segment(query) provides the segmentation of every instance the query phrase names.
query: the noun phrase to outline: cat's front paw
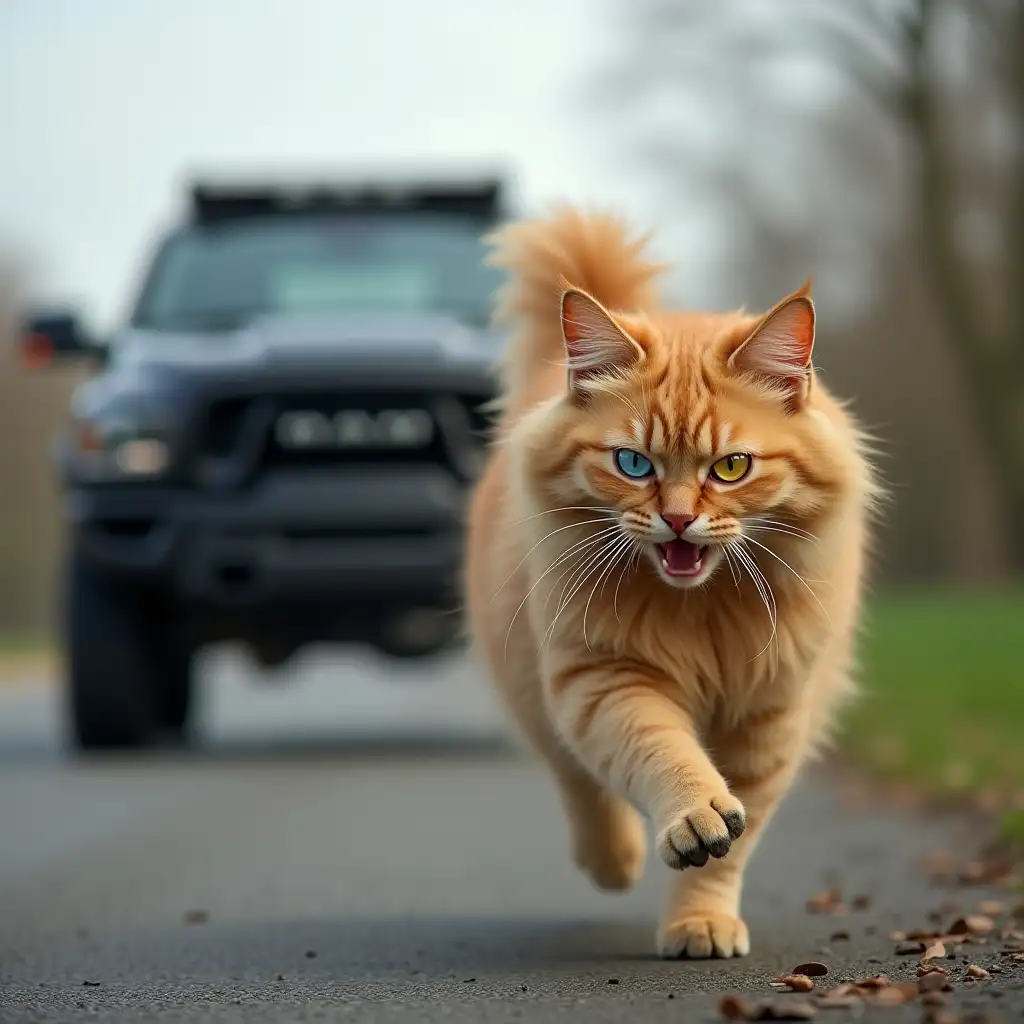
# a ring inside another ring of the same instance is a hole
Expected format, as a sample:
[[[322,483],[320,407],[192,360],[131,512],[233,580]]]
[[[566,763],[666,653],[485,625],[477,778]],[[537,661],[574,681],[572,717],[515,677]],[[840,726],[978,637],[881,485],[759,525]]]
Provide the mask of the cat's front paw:
[[[729,852],[733,841],[742,834],[746,826],[746,817],[742,803],[726,791],[718,794],[705,796],[694,803],[673,813],[657,834],[657,846],[660,855],[668,866],[678,870],[691,866],[700,867],[706,864],[710,857],[721,858]]]
[[[700,959],[715,957],[725,958],[748,955],[750,948],[749,933],[743,919],[713,912],[694,912],[681,917],[669,924],[662,926],[657,935],[657,952],[662,958],[671,959],[687,958]]]

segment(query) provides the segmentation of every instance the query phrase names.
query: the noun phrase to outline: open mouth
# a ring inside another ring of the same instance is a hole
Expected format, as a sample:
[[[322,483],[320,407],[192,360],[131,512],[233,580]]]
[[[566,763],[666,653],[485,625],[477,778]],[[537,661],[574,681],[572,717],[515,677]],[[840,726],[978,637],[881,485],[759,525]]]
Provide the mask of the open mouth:
[[[675,577],[685,577],[698,575],[702,569],[702,560],[707,548],[692,543],[682,539],[676,539],[669,542],[658,545],[661,556],[662,567],[667,575]]]

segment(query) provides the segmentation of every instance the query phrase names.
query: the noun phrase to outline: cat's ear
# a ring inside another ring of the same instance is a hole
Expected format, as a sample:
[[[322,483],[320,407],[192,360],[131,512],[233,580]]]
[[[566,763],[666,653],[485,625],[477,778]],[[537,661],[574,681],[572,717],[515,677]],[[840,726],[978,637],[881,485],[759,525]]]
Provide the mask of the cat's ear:
[[[808,280],[800,289],[784,299],[765,315],[757,326],[730,354],[727,365],[730,371],[760,378],[781,394],[791,409],[796,410],[804,405],[809,394],[813,375],[812,356],[815,333],[815,308],[809,293],[812,281]]]
[[[561,299],[561,326],[566,349],[570,391],[585,390],[587,383],[598,377],[618,374],[636,365],[644,356],[643,350],[617,323],[611,314],[596,300],[580,290],[570,288],[563,292]]]

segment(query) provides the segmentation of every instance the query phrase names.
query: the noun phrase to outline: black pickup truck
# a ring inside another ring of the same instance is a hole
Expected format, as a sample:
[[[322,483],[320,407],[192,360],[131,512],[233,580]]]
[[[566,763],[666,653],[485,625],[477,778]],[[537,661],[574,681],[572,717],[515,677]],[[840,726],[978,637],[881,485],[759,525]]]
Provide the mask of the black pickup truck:
[[[100,344],[66,311],[30,315],[22,339],[25,355],[39,366],[59,357],[90,355],[98,370],[74,393],[69,426],[58,442],[57,458],[70,535],[63,616],[69,717],[73,739],[82,748],[138,747],[186,733],[192,703],[194,654],[205,644],[225,640],[245,641],[264,665],[279,665],[306,643],[365,643],[395,657],[425,656],[458,641],[464,505],[487,442],[486,402],[494,395],[491,370],[502,340],[487,326],[498,273],[484,264],[481,237],[502,215],[501,182],[485,180],[458,184],[354,185],[294,188],[196,184],[191,191],[188,216],[157,247],[126,325]]]

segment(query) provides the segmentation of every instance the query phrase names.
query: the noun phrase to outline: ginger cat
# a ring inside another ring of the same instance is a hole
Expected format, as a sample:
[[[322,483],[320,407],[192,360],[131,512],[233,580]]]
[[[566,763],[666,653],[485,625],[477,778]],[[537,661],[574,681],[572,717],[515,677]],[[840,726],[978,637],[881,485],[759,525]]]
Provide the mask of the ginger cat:
[[[602,890],[625,890],[641,875],[645,859],[645,831],[638,810],[653,820],[658,854],[676,873],[655,942],[662,957],[728,957],[749,952],[749,932],[739,913],[744,869],[765,826],[804,761],[825,738],[838,706],[852,691],[850,671],[870,513],[877,490],[862,433],[816,377],[811,362],[816,313],[806,284],[765,314],[680,312],[661,309],[650,282],[659,269],[616,220],[567,208],[539,220],[506,226],[492,236],[492,262],[510,271],[497,314],[517,328],[506,359],[495,446],[470,508],[468,587],[470,629],[517,724],[553,773],[570,824],[574,861]]]

